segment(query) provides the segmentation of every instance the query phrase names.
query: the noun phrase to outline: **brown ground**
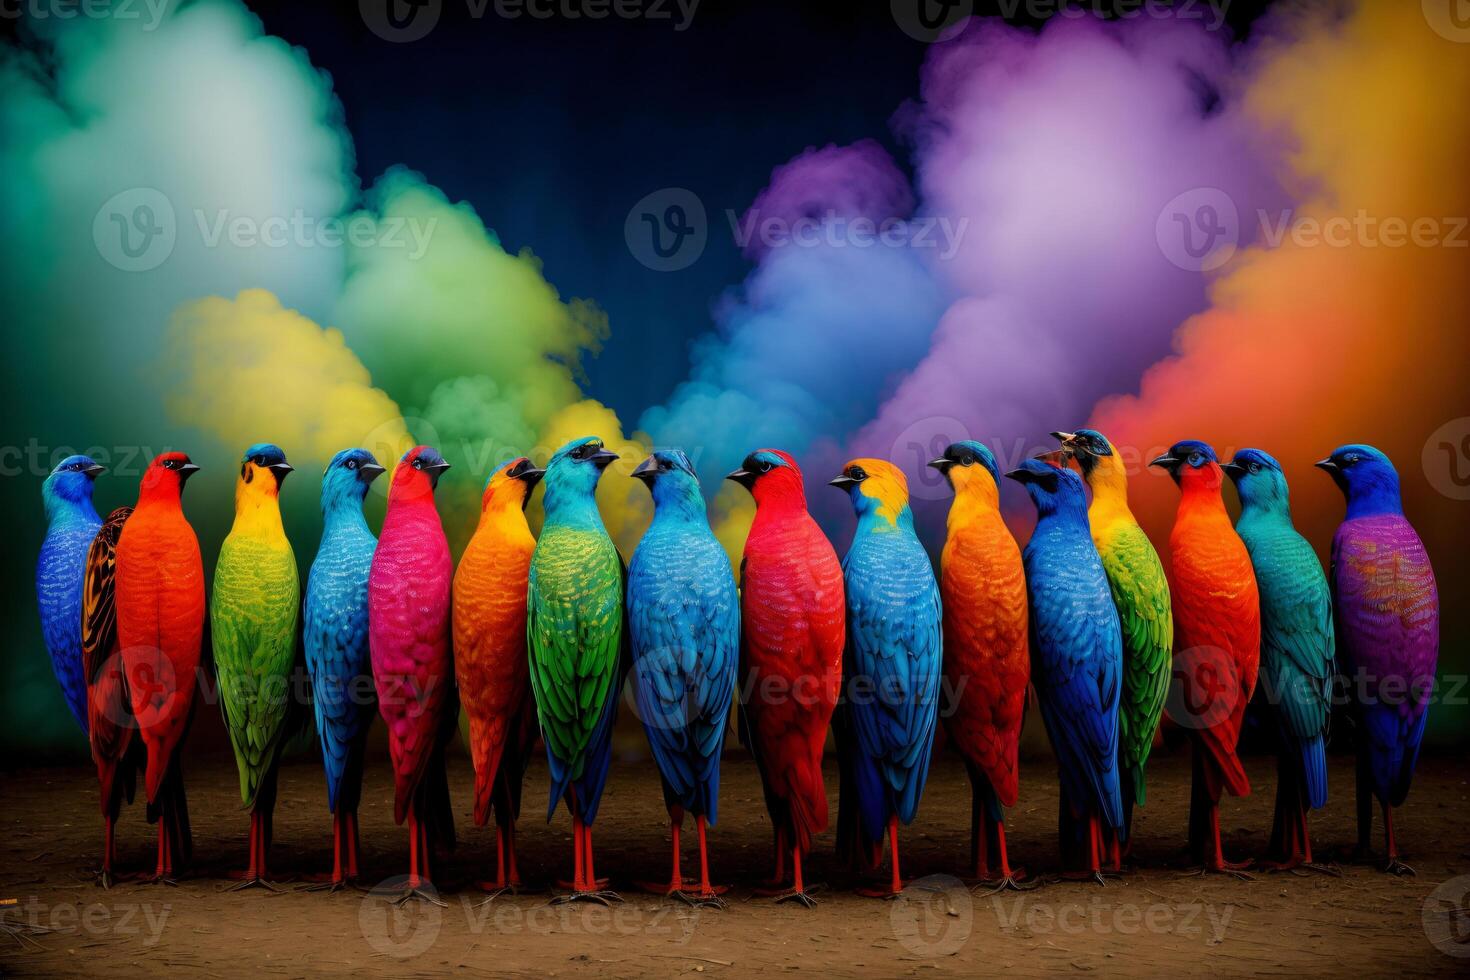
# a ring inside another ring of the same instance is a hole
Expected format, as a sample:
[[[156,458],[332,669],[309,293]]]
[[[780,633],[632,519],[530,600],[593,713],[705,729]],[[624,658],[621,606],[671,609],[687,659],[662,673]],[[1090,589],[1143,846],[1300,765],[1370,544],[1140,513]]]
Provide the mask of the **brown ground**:
[[[53,928],[24,943],[0,936],[0,974],[146,976],[167,970],[208,977],[346,975],[626,977],[653,972],[727,977],[809,970],[809,975],[1040,975],[1054,971],[1129,974],[1425,975],[1463,971],[1468,963],[1433,946],[1426,931],[1470,933],[1445,910],[1465,905],[1470,876],[1431,896],[1437,885],[1470,872],[1470,818],[1463,767],[1448,759],[1425,759],[1397,826],[1418,877],[1399,880],[1362,867],[1346,868],[1344,877],[1270,875],[1253,882],[1185,877],[1167,866],[1182,841],[1187,768],[1178,753],[1151,766],[1149,806],[1138,813],[1136,854],[1145,867],[1108,887],[1070,883],[990,897],[941,876],[892,903],[828,888],[813,911],[752,897],[749,886],[767,870],[770,835],[752,765],[736,754],[725,765],[724,822],[712,832],[714,875],[735,885],[726,911],[700,910],[626,890],[626,905],[549,907],[546,894],[499,898],[486,908],[461,882],[493,869],[493,833],[468,827],[469,768],[457,759],[451,777],[461,811],[461,847],[440,878],[448,908],[399,911],[362,893],[224,892],[220,873],[244,861],[246,817],[234,808],[236,779],[229,761],[187,773],[200,867],[176,888],[131,883],[103,891],[86,879],[101,840],[94,781],[86,769],[28,770],[4,775],[0,897],[18,899],[5,918]],[[597,824],[598,868],[625,889],[630,878],[666,874],[666,829],[651,764],[617,765]],[[918,825],[905,836],[904,871],[912,877],[961,873],[968,854],[968,790],[961,770],[948,757],[933,773]],[[281,870],[319,870],[329,863],[330,831],[318,769],[303,761],[284,770],[273,863]],[[1033,869],[1053,867],[1056,791],[1047,763],[1034,763],[1023,778],[1023,803],[1009,818],[1013,857]],[[365,873],[374,881],[406,871],[406,835],[392,824],[386,764],[371,771],[362,815]],[[569,871],[571,847],[564,810],[549,828],[536,817],[546,790],[544,766],[535,765],[528,779],[522,867],[537,882]],[[1227,850],[1242,856],[1263,846],[1274,776],[1266,759],[1249,765],[1256,795],[1226,804]],[[1332,805],[1313,822],[1320,850],[1352,840],[1351,768],[1334,759]],[[121,863],[133,869],[152,861],[151,837],[137,807],[124,812],[119,841]],[[846,884],[832,866],[828,834],[808,878]],[[1442,939],[1443,946],[1470,956],[1470,945]]]

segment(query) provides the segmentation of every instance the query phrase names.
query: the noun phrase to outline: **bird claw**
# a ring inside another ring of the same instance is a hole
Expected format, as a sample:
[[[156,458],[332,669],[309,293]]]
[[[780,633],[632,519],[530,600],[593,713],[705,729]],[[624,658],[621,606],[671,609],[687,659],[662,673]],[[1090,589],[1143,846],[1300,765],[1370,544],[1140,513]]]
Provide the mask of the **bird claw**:
[[[277,884],[263,877],[255,876],[251,877],[244,877],[222,890],[229,892],[240,891],[255,887],[259,887],[273,893],[280,893],[284,890]]]
[[[721,888],[713,888],[707,892],[689,892],[682,889],[671,893],[694,909],[713,909],[722,911],[727,908],[727,903],[720,895]]]
[[[1105,888],[1110,880],[1121,880],[1121,875],[1105,872],[1101,870],[1090,870],[1081,872],[1065,872],[1054,878],[1048,879],[1048,883],[1071,882],[1094,883]]]
[[[793,901],[797,902],[809,909],[815,908],[818,903],[807,890],[797,890],[793,888],[772,896],[777,904],[781,904]]]
[[[1382,868],[1382,872],[1400,877],[1414,877],[1418,875],[1413,868],[1402,862],[1396,857],[1391,857]]]
[[[603,887],[597,887],[592,889],[575,890],[565,895],[559,895],[552,898],[549,904],[554,906],[576,902],[590,902],[610,906],[615,902],[623,904],[624,900],[617,892]],[[604,879],[599,885],[605,885]]]
[[[1027,879],[1023,869],[1017,869],[1010,874],[997,879],[989,878],[982,879],[970,890],[984,898],[1007,890],[1024,891],[1034,890],[1042,885],[1043,881],[1039,878],[1033,878]]]
[[[1255,876],[1242,869],[1249,863],[1222,862],[1215,866],[1205,865],[1181,874],[1179,878],[1203,877],[1213,874],[1223,874],[1244,882],[1253,882],[1258,880]]]
[[[404,907],[410,900],[417,899],[424,901],[441,908],[447,908],[447,903],[433,893],[421,887],[408,887],[393,903],[395,907]]]

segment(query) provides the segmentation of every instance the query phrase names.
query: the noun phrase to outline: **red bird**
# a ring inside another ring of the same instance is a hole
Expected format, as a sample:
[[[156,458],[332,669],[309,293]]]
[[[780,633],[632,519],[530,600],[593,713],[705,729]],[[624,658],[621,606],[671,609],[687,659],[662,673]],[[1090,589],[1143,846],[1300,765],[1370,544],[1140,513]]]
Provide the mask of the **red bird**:
[[[98,879],[104,888],[111,886],[115,849],[115,826],[123,798],[133,799],[136,772],[142,765],[140,744],[132,738],[135,726],[117,640],[115,575],[117,543],[132,507],[119,507],[110,514],[89,547],[84,573],[81,645],[84,675],[87,685],[88,735],[100,785],[100,799],[105,831],[104,855]]]
[[[368,586],[370,655],[380,711],[387,727],[395,780],[395,822],[407,821],[410,837],[410,869],[404,898],[418,897],[442,906],[429,881],[430,848],[438,842],[453,847],[454,835],[443,752],[454,731],[457,716],[450,642],[450,604],[453,562],[433,496],[437,480],[449,466],[432,447],[418,446],[406,453],[394,470],[384,522],[371,567]]]
[[[117,637],[132,710],[146,754],[145,785],[150,820],[158,823],[158,856],[153,881],[167,881],[191,857],[192,844],[178,750],[192,717],[206,611],[203,566],[197,538],[181,509],[181,495],[185,482],[199,468],[182,452],[170,452],[157,456],[143,474],[137,506],[124,524],[116,548],[115,593]]]
[[[1181,499],[1170,540],[1175,642],[1174,675],[1180,689],[1171,696],[1168,711],[1172,720],[1190,733],[1193,743],[1193,782],[1189,829],[1190,856],[1202,863],[1204,871],[1239,874],[1244,865],[1230,862],[1223,857],[1219,827],[1219,802],[1223,788],[1237,797],[1250,794],[1249,782],[1236,752],[1243,716],[1256,684],[1261,644],[1259,594],[1249,553],[1233,527],[1220,491],[1225,477],[1213,448],[1202,442],[1184,440],[1150,463],[1168,471],[1181,490]]]
[[[756,760],[775,834],[775,871],[768,894],[814,905],[804,886],[801,859],[811,848],[813,835],[827,829],[828,807],[822,771],[823,746],[839,692],[845,636],[845,600],[842,569],[831,544],[808,513],[801,473],[793,459],[783,451],[759,450],[750,454],[728,478],[745,486],[756,500],[756,515],[746,543],[741,570],[742,635],[740,657],[741,737]],[[784,890],[784,856],[788,846],[792,854],[792,887]]]

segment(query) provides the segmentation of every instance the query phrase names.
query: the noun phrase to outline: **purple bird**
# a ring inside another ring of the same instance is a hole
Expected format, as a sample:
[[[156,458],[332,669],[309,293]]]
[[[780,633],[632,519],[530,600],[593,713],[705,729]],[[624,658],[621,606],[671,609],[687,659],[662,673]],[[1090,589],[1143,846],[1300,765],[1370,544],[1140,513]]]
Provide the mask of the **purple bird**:
[[[1432,567],[1421,540],[1403,514],[1398,474],[1383,452],[1366,445],[1344,445],[1316,465],[1328,472],[1346,495],[1346,517],[1333,538],[1331,579],[1334,595],[1340,668],[1347,680],[1357,725],[1357,772],[1358,856],[1371,854],[1372,797],[1376,797],[1383,811],[1387,855],[1384,870],[1398,875],[1414,873],[1399,860],[1391,813],[1407,796],[1426,723],[1429,699],[1434,685],[1439,638],[1439,601]]]

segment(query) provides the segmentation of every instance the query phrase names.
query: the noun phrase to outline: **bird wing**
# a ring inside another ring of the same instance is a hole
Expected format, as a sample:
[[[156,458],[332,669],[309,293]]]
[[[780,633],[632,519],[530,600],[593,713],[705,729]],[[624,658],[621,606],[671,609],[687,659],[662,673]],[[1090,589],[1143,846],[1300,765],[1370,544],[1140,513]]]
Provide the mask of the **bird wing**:
[[[1250,540],[1261,598],[1263,684],[1267,684],[1267,695],[1289,733],[1296,739],[1311,739],[1326,733],[1330,711],[1330,687],[1334,666],[1334,634],[1330,590],[1317,557],[1306,540],[1287,526]]]
[[[1141,770],[1148,757],[1164,705],[1170,679],[1173,644],[1173,618],[1167,578],[1155,549],[1136,522],[1124,525],[1099,544],[1101,560],[1120,621],[1123,645],[1123,669],[1119,725],[1120,767]]]
[[[117,639],[116,595],[115,591],[116,549],[123,525],[132,512],[131,507],[121,507],[112,513],[94,538],[88,552],[84,576],[81,645],[85,678],[89,684],[94,682],[107,659],[115,650]]]

